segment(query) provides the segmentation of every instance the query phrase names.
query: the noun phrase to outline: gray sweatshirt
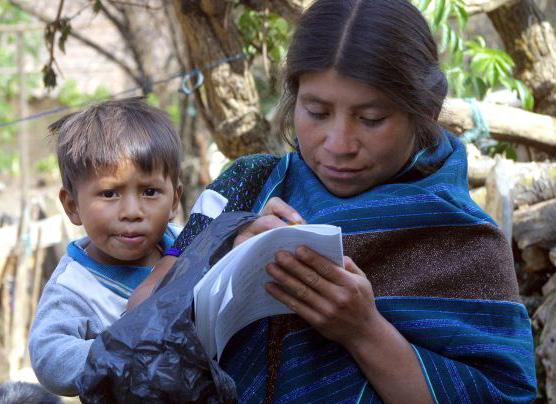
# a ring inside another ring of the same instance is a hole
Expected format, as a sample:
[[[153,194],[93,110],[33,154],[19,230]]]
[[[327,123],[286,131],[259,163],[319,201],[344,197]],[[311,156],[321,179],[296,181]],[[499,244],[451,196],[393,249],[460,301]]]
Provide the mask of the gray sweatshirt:
[[[63,256],[43,291],[31,329],[29,340],[29,350],[33,369],[40,383],[51,392],[59,395],[70,396],[79,394],[74,383],[82,372],[91,345],[94,339],[121,316],[126,308],[127,298],[133,290],[148,274],[151,268],[101,265],[88,258],[82,248],[89,242],[88,237],[72,243],[68,246],[68,254]],[[161,245],[165,248],[169,247],[180,230],[175,226],[169,226]]]

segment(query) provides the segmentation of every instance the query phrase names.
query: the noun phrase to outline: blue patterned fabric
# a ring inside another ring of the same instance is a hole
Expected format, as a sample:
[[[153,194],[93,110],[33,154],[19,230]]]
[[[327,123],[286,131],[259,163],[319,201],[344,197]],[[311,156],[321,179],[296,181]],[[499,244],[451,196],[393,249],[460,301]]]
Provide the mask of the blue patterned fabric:
[[[304,162],[299,153],[290,153],[280,161],[265,184],[253,208],[253,212],[260,212],[270,198],[278,195],[297,210],[308,223],[327,223],[342,227],[343,234],[353,234],[386,231],[420,227],[466,225],[494,223],[492,219],[470,198],[467,183],[467,164],[465,148],[461,142],[451,135],[445,132],[438,147],[427,152],[418,154],[418,160],[414,160],[408,167],[415,170],[420,164],[443,163],[434,174],[411,182],[403,181],[403,176],[409,174],[409,169],[392,183],[377,186],[366,192],[349,198],[342,198],[330,194],[308,166]]]
[[[519,303],[491,298],[440,298],[433,295],[417,296],[377,296],[376,303],[381,314],[397,328],[413,346],[435,403],[523,403],[533,401],[536,395],[534,352],[530,323],[525,307]],[[327,223],[342,227],[344,235],[360,236],[370,234],[380,235],[395,231],[406,231],[408,239],[416,228],[476,227],[479,235],[482,228],[495,226],[491,218],[470,199],[467,184],[467,165],[464,145],[445,132],[438,147],[422,152],[392,181],[350,198],[340,198],[330,194],[297,153],[288,154],[275,167],[253,207],[258,213],[272,196],[279,196],[296,209],[310,223]],[[281,340],[279,363],[269,363],[270,330],[271,319],[265,319],[252,324],[233,337],[223,353],[221,364],[236,382],[240,403],[259,403],[269,400],[268,389],[272,385],[271,400],[275,403],[297,402],[310,403],[377,403],[381,400],[348,353],[341,346],[324,338],[307,325],[287,332]],[[415,175],[423,165],[434,165],[438,169],[430,175]],[[277,366],[276,380],[268,380],[271,366]],[[498,271],[497,264],[493,258],[492,268],[481,268],[482,271]],[[450,264],[450,251],[440,251],[445,257],[446,266]],[[390,254],[404,254],[393,248]],[[432,280],[435,274],[425,274]]]
[[[527,403],[535,399],[536,385],[529,317],[521,304],[508,302],[482,301],[418,297],[376,298],[377,308],[411,343],[417,354],[435,403]],[[342,347],[322,337],[311,328],[307,327],[288,334],[283,341],[283,351],[273,403],[297,402],[312,403],[378,403],[382,401],[348,354]],[[267,376],[267,346],[260,343],[267,339],[269,319],[265,319],[249,326],[236,335],[226,349],[222,362],[226,371],[235,379],[240,403],[259,403],[265,400]]]

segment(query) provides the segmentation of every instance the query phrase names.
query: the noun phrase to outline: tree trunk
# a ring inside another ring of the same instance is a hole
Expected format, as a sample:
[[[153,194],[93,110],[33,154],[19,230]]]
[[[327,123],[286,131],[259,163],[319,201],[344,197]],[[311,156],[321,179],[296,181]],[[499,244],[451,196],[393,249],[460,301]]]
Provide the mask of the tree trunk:
[[[556,38],[553,28],[533,0],[521,0],[502,6],[488,13],[489,17],[504,43],[506,49],[516,63],[515,70],[515,76],[523,81],[532,89],[535,100],[535,112],[556,116]]]
[[[246,59],[225,63],[225,59],[242,54],[242,43],[240,34],[229,15],[230,3],[219,0],[173,0],[185,40],[188,45],[191,66],[201,70],[204,76],[204,83],[196,93],[199,108],[218,148],[229,158],[234,159],[246,154],[265,152],[280,153],[285,149],[282,140],[269,136],[270,128],[269,122],[260,114],[258,93]]]

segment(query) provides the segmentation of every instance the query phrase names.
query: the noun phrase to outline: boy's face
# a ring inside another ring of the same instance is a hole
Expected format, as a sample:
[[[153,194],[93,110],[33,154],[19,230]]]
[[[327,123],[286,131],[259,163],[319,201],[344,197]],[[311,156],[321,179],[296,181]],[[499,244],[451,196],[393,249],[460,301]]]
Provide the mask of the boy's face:
[[[174,189],[170,176],[164,176],[162,168],[154,170],[150,173],[145,172],[128,160],[118,166],[113,172],[106,170],[79,182],[75,190],[76,200],[63,187],[60,193],[60,199],[69,218],[76,225],[83,225],[91,241],[86,248],[87,254],[100,263],[145,266],[153,266],[161,256],[158,246],[169,220],[174,219],[181,194],[181,187]]]

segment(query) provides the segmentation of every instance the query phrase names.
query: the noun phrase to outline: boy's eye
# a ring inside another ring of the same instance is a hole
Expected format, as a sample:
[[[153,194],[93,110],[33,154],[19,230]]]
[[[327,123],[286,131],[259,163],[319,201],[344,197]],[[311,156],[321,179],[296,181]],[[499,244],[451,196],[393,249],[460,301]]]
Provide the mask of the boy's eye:
[[[112,198],[116,196],[116,193],[114,191],[110,190],[106,190],[102,192],[102,196],[105,198]]]
[[[158,192],[158,190],[154,188],[147,188],[146,190],[145,188],[144,194],[147,196],[155,196]]]

